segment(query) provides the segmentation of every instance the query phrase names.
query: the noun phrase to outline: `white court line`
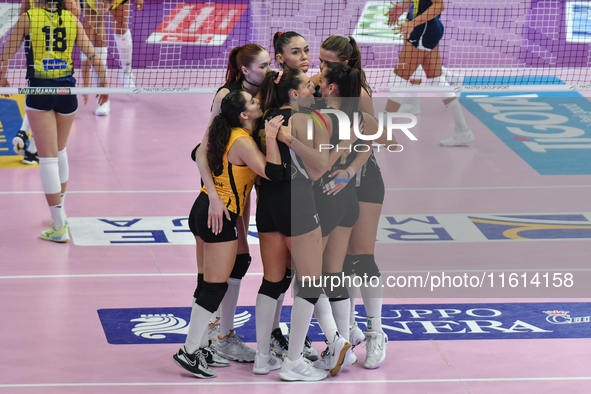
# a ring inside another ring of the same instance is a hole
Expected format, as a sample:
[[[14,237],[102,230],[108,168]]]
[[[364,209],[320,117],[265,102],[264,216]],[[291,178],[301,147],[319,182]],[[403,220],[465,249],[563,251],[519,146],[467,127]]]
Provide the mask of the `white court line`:
[[[451,383],[474,382],[528,382],[569,381],[590,381],[591,377],[525,377],[523,378],[478,378],[456,379],[415,379],[393,380],[377,380],[339,381],[299,382],[268,381],[260,382],[157,382],[151,383],[147,382],[129,383],[62,383],[40,384],[0,384],[0,388],[26,388],[65,387],[112,387],[121,386],[125,387],[136,386],[240,386],[273,385],[314,384],[334,385],[349,384],[397,384],[420,383]]]
[[[571,272],[584,272],[591,271],[591,268],[566,268],[562,267],[558,268],[514,268],[490,269],[461,269],[439,270],[401,270],[389,271],[385,270],[379,271],[383,274],[406,274],[413,273],[420,274],[445,272],[446,273],[464,273],[509,272],[562,272],[566,271]],[[197,273],[172,273],[156,274],[143,273],[135,274],[131,273],[129,274],[83,274],[61,275],[28,275],[0,276],[0,280],[21,279],[61,279],[66,278],[70,279],[85,278],[93,278],[134,277],[183,277],[187,276],[194,277]],[[246,273],[246,276],[263,276],[261,271],[256,273]]]
[[[476,190],[513,190],[530,189],[534,190],[541,189],[554,189],[577,188],[591,188],[591,185],[568,185],[524,186],[501,186],[479,187],[445,187],[439,188],[435,187],[415,188],[386,188],[385,191],[448,191],[461,190],[465,191]],[[170,193],[193,193],[197,194],[201,190],[114,190],[112,191],[97,190],[93,191],[68,191],[67,194],[147,194]],[[0,195],[15,195],[38,194],[43,194],[43,191],[0,191]]]

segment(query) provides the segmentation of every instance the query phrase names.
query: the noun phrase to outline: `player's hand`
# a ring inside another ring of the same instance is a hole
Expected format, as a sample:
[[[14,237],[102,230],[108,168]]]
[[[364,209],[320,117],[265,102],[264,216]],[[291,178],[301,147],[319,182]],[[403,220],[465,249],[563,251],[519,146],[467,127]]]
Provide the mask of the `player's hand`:
[[[401,34],[406,41],[410,38],[410,34],[411,34],[415,27],[413,23],[409,22],[405,22],[394,29],[395,32]]]
[[[107,94],[97,94],[96,96],[98,99],[98,104],[102,106],[104,104],[108,101],[109,101],[109,95]],[[85,103],[86,105],[86,102]]]
[[[279,130],[277,137],[277,140],[286,144],[290,149],[291,147],[292,136],[291,131],[291,123],[292,119],[291,116],[288,122],[288,126],[284,126],[282,125]]]
[[[387,24],[389,27],[393,27],[397,22],[404,12],[408,11],[409,10],[405,7],[404,3],[397,3],[391,2],[391,6],[393,6],[383,15],[388,16],[388,20]]]
[[[279,129],[283,123],[284,117],[283,115],[277,115],[269,121],[265,119],[265,131],[266,137],[275,138],[277,138],[278,133]]]
[[[343,169],[344,170],[339,170],[335,171],[328,176],[334,179],[323,187],[323,192],[329,195],[335,195],[337,194],[346,187],[350,179],[350,175],[347,170]]]
[[[228,221],[230,220],[230,215],[228,210],[221,199],[217,196],[210,196],[210,202],[208,212],[208,229],[209,227],[214,235],[218,234],[222,231],[223,225],[223,219],[225,216]],[[216,193],[215,189],[213,192]]]
[[[144,0],[137,0],[135,1],[136,5],[136,10],[141,11],[143,9],[144,5]]]

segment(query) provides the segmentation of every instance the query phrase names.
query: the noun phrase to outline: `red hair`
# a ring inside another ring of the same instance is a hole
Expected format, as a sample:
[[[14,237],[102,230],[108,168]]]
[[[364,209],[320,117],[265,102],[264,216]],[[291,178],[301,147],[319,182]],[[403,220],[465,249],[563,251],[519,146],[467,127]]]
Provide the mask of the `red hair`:
[[[233,48],[230,52],[226,75],[226,79],[225,84],[228,85],[243,80],[244,76],[241,70],[242,66],[249,68],[262,51],[266,50],[259,45],[251,43],[242,46]]]

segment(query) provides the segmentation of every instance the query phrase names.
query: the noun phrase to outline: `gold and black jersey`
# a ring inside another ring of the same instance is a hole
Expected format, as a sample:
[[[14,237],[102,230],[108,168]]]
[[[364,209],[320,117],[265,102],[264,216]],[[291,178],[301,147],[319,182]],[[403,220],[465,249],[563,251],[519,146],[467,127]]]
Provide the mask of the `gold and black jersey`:
[[[85,0],[86,4],[94,11],[99,14],[101,13],[97,10],[97,8],[96,3],[99,1],[103,1],[101,0]],[[111,6],[108,11],[114,10],[114,9],[123,4],[124,4],[129,0],[114,0],[112,5]]]
[[[234,165],[228,161],[228,153],[234,142],[240,138],[252,138],[246,131],[241,128],[232,128],[230,138],[223,156],[222,167],[212,173],[213,180],[218,194],[230,212],[232,212],[238,215],[242,215],[245,205],[253,186],[257,175],[246,165],[242,166]],[[205,186],[200,190],[207,193]]]
[[[27,79],[57,79],[72,76],[74,72],[72,57],[72,52],[77,36],[76,17],[69,11],[65,10],[61,11],[61,22],[57,11],[50,11],[40,8],[33,8],[27,11],[30,21],[29,33],[25,39],[25,43],[27,63]]]

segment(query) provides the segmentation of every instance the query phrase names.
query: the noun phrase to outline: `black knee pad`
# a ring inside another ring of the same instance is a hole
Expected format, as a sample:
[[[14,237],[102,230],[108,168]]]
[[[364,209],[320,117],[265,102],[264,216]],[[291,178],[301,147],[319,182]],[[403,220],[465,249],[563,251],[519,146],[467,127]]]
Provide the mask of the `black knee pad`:
[[[324,292],[322,286],[322,280],[318,279],[311,283],[306,280],[305,287],[303,282],[296,278],[297,292],[296,296],[304,299],[314,305],[316,304],[320,295]]]
[[[277,300],[283,292],[283,280],[279,282],[270,282],[263,278],[263,280],[258,293],[265,295],[276,300]]]
[[[221,283],[212,283],[204,281],[203,284],[203,289],[199,295],[196,301],[197,304],[212,313],[216,311],[221,303],[228,288],[227,282]]]
[[[204,278],[204,274],[198,274],[197,277],[197,286],[194,293],[193,297],[196,299],[197,299],[202,290],[203,286]]]
[[[251,258],[250,254],[246,253],[247,254],[238,254],[236,257],[234,266],[230,276],[232,278],[241,280],[245,275],[249,267],[251,262]]]
[[[289,288],[290,287],[293,276],[293,273],[294,271],[288,268],[287,267],[285,275],[282,281],[283,286],[282,291],[282,293],[286,293]]]
[[[349,278],[344,279],[343,273],[331,273],[323,272],[324,282],[325,280],[324,286],[325,285],[324,289],[325,293],[330,300],[331,301],[336,301],[349,298],[349,295],[345,280],[349,280]],[[333,279],[333,277],[338,279]]]
[[[345,275],[346,276],[350,276],[355,274],[355,267],[353,263],[353,256],[349,254],[347,254],[344,261],[343,267],[343,271]]]
[[[357,263],[355,263],[355,272],[357,276],[362,277],[366,276],[367,280],[369,280],[373,277],[380,277],[381,273],[375,261],[374,255],[357,255],[353,256],[353,261]]]

